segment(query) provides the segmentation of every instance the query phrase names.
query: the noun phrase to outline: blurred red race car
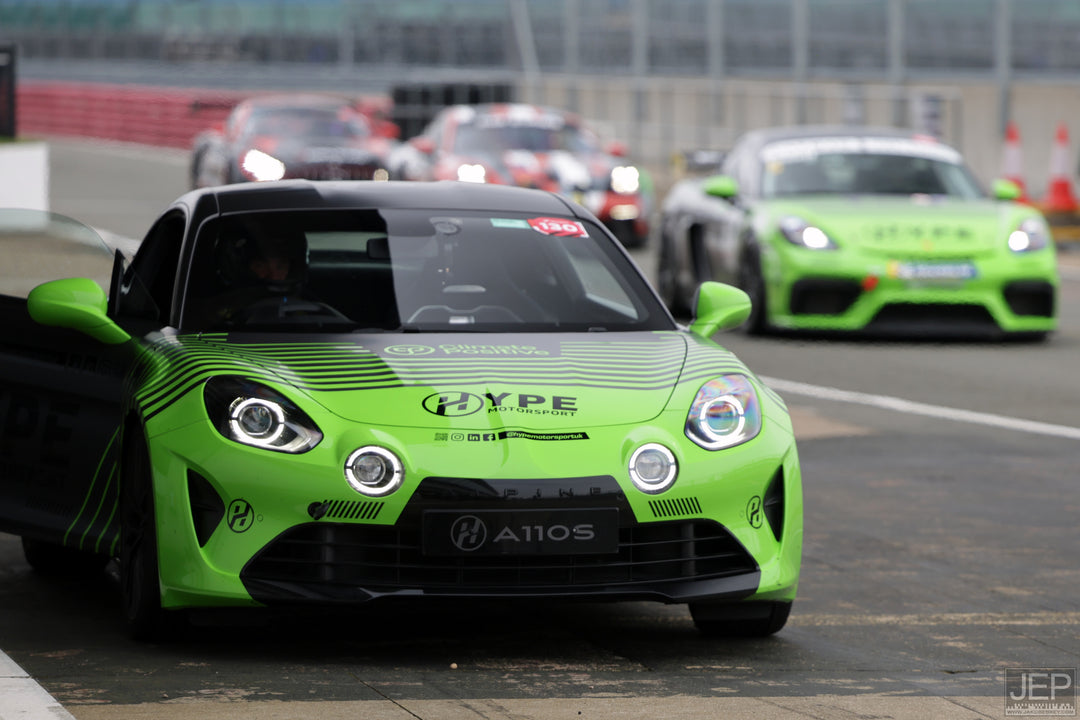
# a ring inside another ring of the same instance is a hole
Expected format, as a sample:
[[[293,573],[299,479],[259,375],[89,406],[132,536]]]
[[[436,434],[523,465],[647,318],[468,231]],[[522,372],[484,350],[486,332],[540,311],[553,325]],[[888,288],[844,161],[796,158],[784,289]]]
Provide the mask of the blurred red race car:
[[[399,143],[396,139],[396,127],[347,98],[310,94],[283,94],[253,97],[242,101],[233,108],[223,125],[202,132],[194,139],[190,169],[191,187],[196,188],[243,182],[296,178],[316,180],[333,179],[388,179],[387,160],[390,153]]]
[[[493,103],[474,105],[452,105],[440,110],[420,134],[401,144],[390,154],[389,169],[392,179],[429,181],[446,179],[541,188],[572,198],[596,215],[627,247],[642,246],[648,236],[648,222],[654,202],[651,186],[643,170],[626,161],[624,145],[614,142],[605,145],[576,115],[557,109],[520,103]]]

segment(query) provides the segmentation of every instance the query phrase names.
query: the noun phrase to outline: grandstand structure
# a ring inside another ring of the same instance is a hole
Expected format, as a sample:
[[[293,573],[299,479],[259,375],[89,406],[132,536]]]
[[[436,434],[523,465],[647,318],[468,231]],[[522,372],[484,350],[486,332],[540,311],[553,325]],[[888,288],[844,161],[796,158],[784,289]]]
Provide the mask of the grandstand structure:
[[[827,122],[909,126],[933,133],[961,147],[984,180],[997,175],[1006,124],[1015,123],[1023,133],[1030,188],[1044,181],[1055,126],[1080,117],[1080,3],[1075,0],[395,0],[0,0],[0,42],[17,46],[22,79],[266,89],[321,89],[343,92],[396,92],[399,117],[410,131],[429,114],[431,102],[507,97],[568,107],[598,122],[604,131],[627,142],[636,155],[657,166],[689,148],[724,148],[743,130],[762,125]]]

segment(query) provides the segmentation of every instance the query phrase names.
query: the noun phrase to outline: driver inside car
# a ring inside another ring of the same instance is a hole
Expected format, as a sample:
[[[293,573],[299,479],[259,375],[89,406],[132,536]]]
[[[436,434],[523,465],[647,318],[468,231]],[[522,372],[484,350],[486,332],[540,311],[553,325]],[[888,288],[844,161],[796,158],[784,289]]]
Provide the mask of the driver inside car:
[[[300,312],[305,300],[304,293],[307,270],[307,244],[303,233],[279,232],[256,235],[249,232],[223,233],[217,238],[214,251],[217,268],[218,291],[204,301],[202,316],[210,326],[237,324],[271,324],[294,309]]]

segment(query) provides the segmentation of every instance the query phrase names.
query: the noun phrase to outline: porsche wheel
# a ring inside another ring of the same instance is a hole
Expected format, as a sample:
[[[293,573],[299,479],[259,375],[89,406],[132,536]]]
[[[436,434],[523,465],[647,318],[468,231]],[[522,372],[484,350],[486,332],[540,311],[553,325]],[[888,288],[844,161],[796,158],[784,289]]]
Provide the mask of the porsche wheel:
[[[677,316],[683,316],[688,315],[690,310],[681,293],[678,282],[678,275],[677,258],[674,251],[673,242],[667,232],[661,232],[659,240],[659,253],[657,267],[657,288],[661,299],[673,314]]]
[[[717,601],[690,602],[689,607],[695,625],[701,634],[708,637],[741,637],[746,638],[771,636],[783,628],[790,614],[792,603],[788,602],[765,601],[737,603]]]
[[[138,640],[160,639],[172,630],[177,619],[176,614],[162,610],[159,580],[156,526],[149,457],[145,442],[140,431],[137,437],[125,441],[120,490],[121,533],[119,565],[122,605],[131,638]]]
[[[748,249],[744,253],[739,267],[738,278],[739,287],[747,293],[751,300],[751,312],[744,324],[745,331],[750,334],[765,334],[770,328],[766,304],[766,290],[761,268],[760,258],[757,251]]]

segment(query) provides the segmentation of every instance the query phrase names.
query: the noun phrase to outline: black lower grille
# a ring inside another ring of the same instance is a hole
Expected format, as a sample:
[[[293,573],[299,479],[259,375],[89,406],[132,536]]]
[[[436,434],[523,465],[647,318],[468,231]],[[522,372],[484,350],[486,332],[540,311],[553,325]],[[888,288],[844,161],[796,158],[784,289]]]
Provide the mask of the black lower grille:
[[[916,331],[938,329],[993,329],[998,326],[989,311],[983,305],[898,303],[884,306],[870,323],[870,329],[894,329],[904,331]]]
[[[528,591],[642,584],[712,578],[756,571],[756,563],[726,529],[712,521],[697,520],[643,524],[620,528],[618,552],[612,555],[481,557],[432,557],[423,555],[417,529],[355,524],[311,523],[293,528],[268,545],[242,572],[243,581],[282,582],[310,586],[322,585],[360,587],[372,590],[400,589],[449,590],[520,589]]]
[[[816,314],[837,315],[845,313],[858,299],[863,291],[860,284],[854,281],[833,279],[808,278],[799,280],[792,286],[790,298],[791,313],[797,315]]]
[[[1004,290],[1004,298],[1013,313],[1020,316],[1047,317],[1053,316],[1055,308],[1055,289],[1049,282],[1033,280],[1029,281],[1015,281],[1008,284]]]

